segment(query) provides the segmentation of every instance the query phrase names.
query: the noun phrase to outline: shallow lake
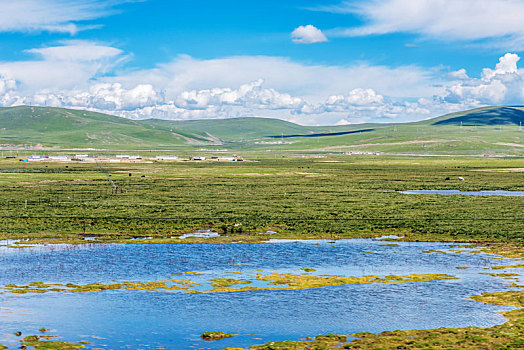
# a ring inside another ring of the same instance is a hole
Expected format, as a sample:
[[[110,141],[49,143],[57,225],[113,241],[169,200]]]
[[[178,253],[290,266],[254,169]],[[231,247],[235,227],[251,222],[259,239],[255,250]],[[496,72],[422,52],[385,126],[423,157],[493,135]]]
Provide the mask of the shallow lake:
[[[450,274],[457,278],[421,282],[395,283],[351,284],[296,290],[260,290],[222,293],[188,293],[178,290],[111,290],[99,292],[73,293],[55,292],[16,294],[8,293],[0,294],[0,343],[16,348],[15,331],[22,331],[23,335],[38,334],[38,328],[50,328],[64,340],[73,342],[88,340],[92,349],[219,349],[230,346],[245,347],[273,340],[296,340],[302,337],[330,333],[347,334],[363,331],[376,332],[399,329],[421,329],[441,327],[490,326],[506,322],[498,312],[512,307],[489,305],[467,299],[474,294],[507,290],[504,279],[478,273],[506,271],[486,269],[492,266],[513,265],[515,261],[494,259],[494,255],[473,252],[465,246],[442,243],[394,242],[363,239],[335,241],[283,241],[273,240],[269,243],[249,245],[145,244],[118,244],[56,245],[15,248],[0,245],[0,286],[11,284],[24,285],[38,281],[49,283],[112,283],[120,281],[154,281],[178,278],[190,280],[200,284],[200,289],[205,289],[210,279],[277,272],[304,275],[304,268],[314,268],[310,275],[333,274],[344,276],[430,274]],[[199,338],[200,333],[216,329],[239,335],[233,338],[212,342],[205,342]],[[203,274],[172,275],[194,270]],[[456,269],[463,266],[484,268]],[[511,269],[517,273],[523,273],[523,269]]]
[[[488,191],[471,191],[449,190],[408,190],[406,191],[399,191],[400,193],[407,194],[426,194],[449,195],[459,195],[480,196],[524,196],[524,191],[506,191],[502,190]]]

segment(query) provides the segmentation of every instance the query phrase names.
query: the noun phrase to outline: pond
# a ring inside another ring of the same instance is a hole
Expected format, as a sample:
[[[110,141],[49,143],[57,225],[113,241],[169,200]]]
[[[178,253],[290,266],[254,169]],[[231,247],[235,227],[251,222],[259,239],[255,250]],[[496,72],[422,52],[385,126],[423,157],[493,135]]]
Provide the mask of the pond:
[[[449,195],[459,195],[480,196],[524,196],[524,191],[506,191],[502,190],[486,191],[471,191],[449,190],[407,190],[405,191],[399,191],[400,193],[407,194],[426,194]]]
[[[508,310],[512,307],[489,305],[467,299],[474,294],[507,290],[501,278],[480,273],[493,272],[490,267],[516,264],[511,261],[473,250],[463,245],[440,243],[398,242],[364,239],[331,241],[322,240],[302,241],[271,240],[263,244],[244,245],[184,244],[101,244],[36,246],[25,248],[0,247],[0,296],[0,343],[15,348],[18,340],[14,333],[20,330],[23,335],[38,334],[39,328],[49,328],[62,339],[73,342],[83,340],[91,342],[87,349],[218,349],[229,347],[245,347],[273,340],[296,340],[302,337],[329,333],[348,334],[361,331],[376,332],[399,329],[422,329],[439,327],[490,326],[506,321],[497,311]],[[8,285],[26,286],[34,281],[55,284],[121,283],[125,281],[171,281],[167,285],[184,287],[141,290],[111,289],[103,291],[74,292],[52,291],[47,287],[36,293],[10,293]],[[350,276],[377,283],[352,283],[292,289],[264,277],[275,273],[288,274],[298,280],[305,278],[339,280]],[[385,280],[388,275],[404,276],[412,274],[446,274],[451,276],[420,281],[397,283]],[[217,330],[238,334],[232,338],[211,342],[200,340],[200,333]],[[222,292],[211,283],[230,281],[242,281],[231,289],[249,286],[254,290]],[[523,269],[514,268],[511,272],[522,273]]]

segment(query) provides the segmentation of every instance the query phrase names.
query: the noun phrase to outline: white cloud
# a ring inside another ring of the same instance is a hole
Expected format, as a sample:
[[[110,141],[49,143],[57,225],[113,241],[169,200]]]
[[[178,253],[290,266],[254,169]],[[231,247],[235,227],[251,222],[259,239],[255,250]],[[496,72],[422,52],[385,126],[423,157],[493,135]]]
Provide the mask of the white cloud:
[[[327,104],[332,106],[341,105],[347,105],[362,106],[380,104],[384,103],[384,97],[371,89],[363,89],[360,88],[351,90],[346,96],[339,95],[335,96],[330,96],[327,100]]]
[[[24,32],[39,31],[43,31],[67,33],[73,35],[81,30],[93,28],[97,26],[79,25],[74,22],[91,20],[112,14],[114,6],[121,3],[126,2],[126,0],[15,0],[0,0],[0,31],[5,32],[13,32],[20,31]]]
[[[524,2],[520,0],[386,0],[357,1],[344,1],[337,6],[324,6],[316,9],[333,12],[356,14],[364,18],[365,24],[359,27],[337,30],[328,33],[332,35],[352,36],[371,35],[378,35],[397,32],[410,33],[441,40],[474,40],[495,39],[502,40],[506,43],[524,42]]]
[[[121,55],[121,50],[108,46],[86,41],[69,41],[60,46],[34,49],[27,51],[37,55],[40,59],[33,60],[9,62],[0,62],[0,74],[18,81],[25,91],[29,94],[35,91],[46,89],[73,89],[85,86],[95,77],[109,73],[125,56]]]
[[[418,67],[396,67],[360,65],[339,66],[306,65],[283,58],[258,56],[254,57],[245,56],[210,60],[198,60],[187,56],[183,56],[149,70],[122,72],[115,69],[121,60],[127,57],[120,49],[96,43],[81,41],[70,41],[57,46],[29,50],[37,58],[21,62],[0,62],[0,106],[26,104],[88,109],[133,118],[145,118],[152,117],[170,119],[220,118],[240,116],[260,116],[299,121],[305,124],[332,124],[342,120],[352,123],[367,121],[390,120],[403,121],[419,119],[487,104],[521,104],[524,97],[524,70],[518,69],[519,55],[509,53],[503,56],[494,68],[485,68],[479,78],[470,78],[463,68],[452,73],[435,70],[425,71]]]
[[[517,54],[508,53],[499,59],[499,62],[494,69],[484,68],[480,79],[468,78],[449,86],[444,96],[445,100],[452,103],[459,103],[463,101],[467,101],[473,104],[521,104],[524,97],[524,70],[519,70],[516,63],[521,59]]]
[[[86,41],[80,41],[65,41],[62,46],[58,46],[27,50],[27,52],[39,55],[45,60],[52,61],[75,61],[79,62],[90,61],[95,61],[109,58],[113,58],[122,54],[122,50],[107,46],[100,45],[94,42]]]
[[[300,26],[294,30],[291,34],[292,41],[299,44],[310,44],[314,43],[327,42],[328,40],[327,38],[321,30],[312,25],[307,25],[305,26]]]
[[[339,126],[342,125],[349,125],[351,124],[348,120],[344,119],[340,119],[339,121],[334,124]]]
[[[201,60],[186,56],[179,56],[171,62],[159,65],[154,69],[138,71],[127,74],[122,74],[112,80],[131,86],[139,82],[148,82],[160,89],[165,90],[167,96],[175,96],[184,91],[208,89],[212,87],[236,87],[263,78],[266,85],[279,91],[304,97],[315,102],[320,102],[328,96],[358,88],[369,88],[387,95],[395,97],[410,97],[431,96],[439,90],[431,85],[437,81],[431,72],[415,66],[402,66],[398,67],[376,66],[367,65],[363,63],[345,66],[310,65],[298,63],[282,57],[258,56],[239,56],[207,60]]]
[[[466,70],[462,68],[456,71],[450,72],[449,75],[452,79],[461,79],[461,80],[465,79],[469,79],[469,77],[467,74]]]
[[[175,100],[175,104],[181,108],[192,109],[205,109],[211,105],[219,107],[220,106],[229,105],[240,106],[248,108],[269,109],[294,109],[301,108],[305,103],[301,98],[281,93],[273,89],[262,88],[263,80],[260,79],[254,82],[242,85],[238,89],[222,88],[209,89],[196,91],[196,90],[182,92]]]
[[[518,69],[517,68],[517,62],[521,59],[518,55],[510,53],[506,53],[504,56],[499,59],[499,63],[496,66],[494,70],[487,68],[483,69],[482,75],[483,79],[488,80],[493,78],[498,75],[502,75],[514,73],[517,73]]]

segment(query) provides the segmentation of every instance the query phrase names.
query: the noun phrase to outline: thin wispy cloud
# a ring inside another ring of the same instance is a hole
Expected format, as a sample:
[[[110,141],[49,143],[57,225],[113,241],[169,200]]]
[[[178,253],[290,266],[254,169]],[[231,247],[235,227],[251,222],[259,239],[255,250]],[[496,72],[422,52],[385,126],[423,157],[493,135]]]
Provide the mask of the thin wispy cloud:
[[[361,26],[335,29],[326,32],[332,36],[355,36],[380,35],[394,33],[408,33],[417,35],[423,38],[436,39],[446,41],[471,41],[494,40],[502,41],[512,45],[519,43],[524,43],[524,1],[517,0],[372,0],[370,1],[344,1],[336,5],[315,7],[314,10],[343,14],[351,14],[359,16],[364,22]]]
[[[80,31],[90,29],[99,28],[99,25],[85,24],[80,22],[92,20],[103,17],[108,16],[117,12],[115,6],[130,1],[122,0],[15,0],[0,0],[0,32],[39,32],[43,31],[61,33],[67,33],[73,35]]]

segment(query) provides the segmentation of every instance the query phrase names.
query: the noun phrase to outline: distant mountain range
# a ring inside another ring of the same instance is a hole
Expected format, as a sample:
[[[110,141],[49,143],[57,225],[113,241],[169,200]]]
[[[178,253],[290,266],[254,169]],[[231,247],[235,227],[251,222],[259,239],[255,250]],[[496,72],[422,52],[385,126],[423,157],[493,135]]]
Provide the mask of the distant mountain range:
[[[231,148],[256,149],[267,148],[322,151],[326,150],[404,152],[411,150],[418,152],[432,149],[437,152],[451,152],[461,150],[467,153],[483,152],[524,153],[521,126],[524,121],[524,107],[485,107],[446,115],[418,122],[399,124],[369,124],[319,127],[303,126],[277,119],[248,117],[239,118],[184,121],[174,121],[153,119],[143,120],[134,120],[88,111],[46,107],[17,106],[0,108],[0,144],[3,148],[36,146],[41,147],[119,149],[172,149],[222,145]]]

